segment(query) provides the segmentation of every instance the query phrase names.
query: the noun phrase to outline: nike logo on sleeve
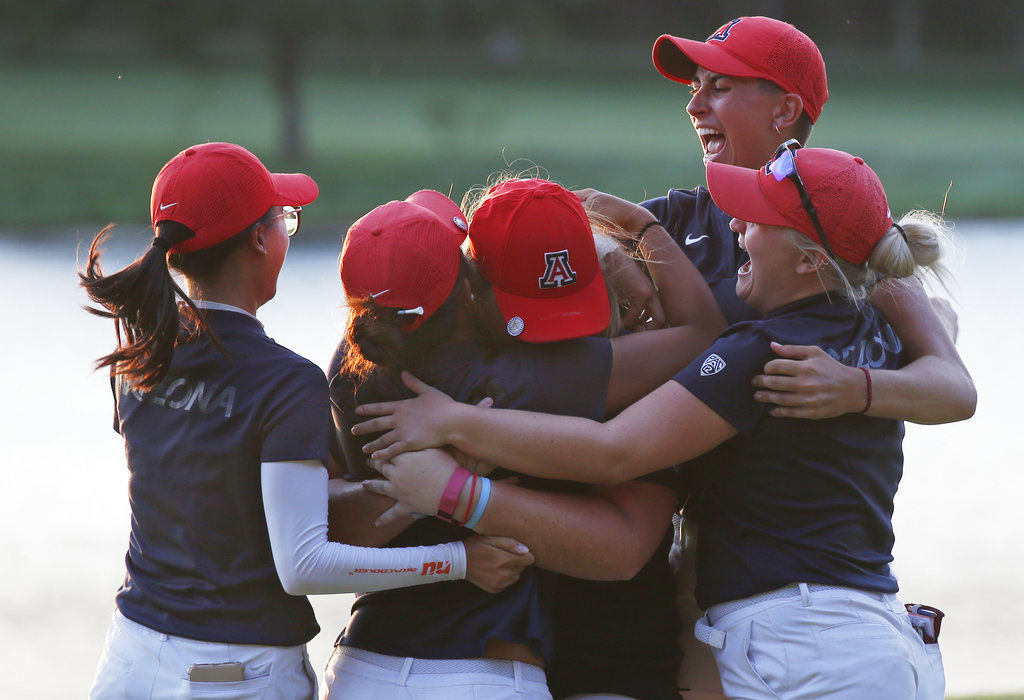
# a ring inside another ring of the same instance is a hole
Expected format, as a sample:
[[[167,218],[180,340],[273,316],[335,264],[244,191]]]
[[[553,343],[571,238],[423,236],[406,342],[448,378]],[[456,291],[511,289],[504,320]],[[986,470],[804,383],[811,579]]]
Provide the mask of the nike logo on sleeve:
[[[685,245],[693,245],[701,240],[710,237],[706,234],[695,237],[694,238],[694,234],[687,234],[685,241]]]

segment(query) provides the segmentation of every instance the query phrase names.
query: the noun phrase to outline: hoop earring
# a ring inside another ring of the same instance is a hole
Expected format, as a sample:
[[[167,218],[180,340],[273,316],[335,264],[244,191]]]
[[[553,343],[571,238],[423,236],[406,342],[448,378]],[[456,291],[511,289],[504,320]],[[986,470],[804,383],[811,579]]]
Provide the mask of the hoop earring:
[[[778,124],[776,124],[778,123],[774,124],[774,128],[778,135],[781,135],[781,130]]]

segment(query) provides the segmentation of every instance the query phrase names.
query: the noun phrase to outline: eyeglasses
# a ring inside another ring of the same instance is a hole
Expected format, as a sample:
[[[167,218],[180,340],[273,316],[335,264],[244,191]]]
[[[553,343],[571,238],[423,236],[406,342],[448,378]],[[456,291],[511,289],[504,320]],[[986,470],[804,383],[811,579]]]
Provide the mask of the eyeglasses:
[[[282,213],[271,219],[283,218],[288,237],[293,237],[299,228],[300,220],[300,213],[303,207],[297,206],[290,206],[286,205],[282,207]]]
[[[799,174],[796,164],[796,152],[802,147],[798,139],[790,139],[780,145],[771,161],[766,166],[767,171],[778,181],[785,179],[791,180],[797,187],[802,206],[812,222],[825,249],[831,258],[838,259],[829,243],[809,194]]]

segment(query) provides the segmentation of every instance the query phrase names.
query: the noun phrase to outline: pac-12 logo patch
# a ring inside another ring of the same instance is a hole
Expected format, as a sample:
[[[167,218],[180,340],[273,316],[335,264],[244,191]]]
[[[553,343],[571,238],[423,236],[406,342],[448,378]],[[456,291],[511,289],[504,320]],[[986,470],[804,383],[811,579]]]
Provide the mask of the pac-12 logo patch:
[[[577,282],[577,275],[570,265],[568,250],[544,253],[546,267],[544,273],[539,279],[539,285],[541,289],[548,289],[566,286]]]
[[[721,357],[716,354],[710,354],[704,361],[701,366],[700,372],[700,376],[708,376],[716,374],[726,367],[726,363]]]
[[[727,23],[720,28],[705,41],[725,41],[729,36],[731,29],[740,22],[742,18],[739,18]]]

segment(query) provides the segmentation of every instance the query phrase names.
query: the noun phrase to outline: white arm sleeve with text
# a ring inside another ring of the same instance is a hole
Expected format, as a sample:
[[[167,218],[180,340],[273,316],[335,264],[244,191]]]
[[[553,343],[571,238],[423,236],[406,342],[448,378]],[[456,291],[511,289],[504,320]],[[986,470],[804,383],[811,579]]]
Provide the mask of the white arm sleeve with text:
[[[261,466],[261,480],[265,514],[275,567],[286,592],[293,595],[323,594],[376,591],[466,578],[466,549],[460,541],[420,547],[386,548],[357,547],[328,540],[328,523],[327,470],[319,461],[297,461],[292,462],[264,462]]]

